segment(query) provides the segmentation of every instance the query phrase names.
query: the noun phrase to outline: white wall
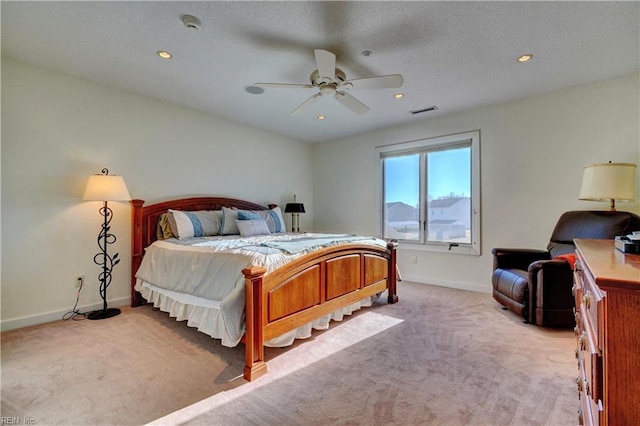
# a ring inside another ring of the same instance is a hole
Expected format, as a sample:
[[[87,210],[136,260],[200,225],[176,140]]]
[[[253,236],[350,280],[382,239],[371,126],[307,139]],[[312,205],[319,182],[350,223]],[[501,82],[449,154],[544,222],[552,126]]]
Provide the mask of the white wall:
[[[583,166],[592,163],[610,161],[640,163],[640,109],[639,105],[640,73],[498,105],[471,110],[429,120],[418,120],[414,124],[314,145],[314,178],[315,230],[377,234],[378,206],[376,202],[378,158],[374,147],[480,129],[481,135],[482,256],[473,256],[416,251],[401,245],[399,263],[404,278],[413,281],[491,292],[492,247],[520,247],[545,248],[559,214],[569,210],[608,210],[607,203],[578,201]],[[640,212],[637,203],[618,203],[618,210]],[[409,261],[415,254],[417,263]]]
[[[639,74],[491,107],[485,107],[393,129],[312,145],[286,138],[213,116],[2,58],[2,200],[1,223],[2,253],[1,285],[2,329],[7,329],[60,318],[75,303],[74,275],[85,275],[87,284],[80,298],[81,309],[99,304],[97,275],[100,268],[91,261],[97,251],[96,238],[100,228],[99,202],[83,202],[81,198],[88,176],[107,166],[112,173],[124,176],[132,196],[152,202],[184,194],[233,196],[264,204],[274,201],[283,206],[295,192],[308,210],[301,218],[302,229],[373,234],[377,231],[376,179],[377,167],[376,146],[481,129],[482,196],[482,256],[449,255],[400,248],[399,263],[405,279],[490,292],[491,248],[499,246],[544,247],[559,214],[569,209],[607,209],[606,204],[577,201],[583,165],[610,160],[640,163]],[[124,259],[116,267],[108,296],[114,305],[129,303],[129,243],[130,223],[128,203],[113,203],[112,229],[119,239],[109,250]],[[619,204],[619,209],[640,212],[638,204]],[[409,262],[412,255],[417,255],[417,264]]]
[[[132,197],[152,202],[187,194],[230,196],[264,204],[273,201],[283,206],[296,193],[309,212],[301,217],[301,227],[309,229],[313,221],[312,180],[312,147],[308,144],[195,111],[31,66],[2,57],[2,239],[1,314],[3,330],[55,319],[73,307],[76,294],[72,277],[80,274],[86,276],[86,286],[81,293],[80,306],[83,310],[100,302],[97,277],[101,269],[92,262],[98,250],[96,239],[101,223],[100,202],[82,202],[81,197],[89,175],[108,167],[111,173],[124,176]],[[111,229],[119,239],[109,249],[112,254],[118,252],[123,261],[116,267],[107,295],[114,305],[129,304],[130,242],[130,210],[127,202],[111,202],[110,207],[115,211]]]

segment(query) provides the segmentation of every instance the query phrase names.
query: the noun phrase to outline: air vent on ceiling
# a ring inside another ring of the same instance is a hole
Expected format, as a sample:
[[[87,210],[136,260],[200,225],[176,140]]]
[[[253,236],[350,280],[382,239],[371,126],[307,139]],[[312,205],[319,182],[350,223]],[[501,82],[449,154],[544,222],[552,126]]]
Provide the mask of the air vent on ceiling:
[[[413,110],[409,112],[413,115],[414,115],[427,112],[434,111],[438,109],[436,105],[425,108],[416,110]]]

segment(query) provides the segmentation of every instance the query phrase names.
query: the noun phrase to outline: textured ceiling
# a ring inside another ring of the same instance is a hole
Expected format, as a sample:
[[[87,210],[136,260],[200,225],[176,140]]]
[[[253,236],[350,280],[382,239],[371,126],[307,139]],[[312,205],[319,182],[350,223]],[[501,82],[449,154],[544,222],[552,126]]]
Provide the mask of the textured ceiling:
[[[1,2],[2,54],[29,63],[206,112],[305,141],[316,142],[412,122],[478,106],[511,100],[622,75],[640,69],[640,2],[296,2]],[[244,88],[257,82],[308,83],[310,73],[316,68],[313,49],[325,49],[337,54],[337,65],[351,79],[397,73],[404,75],[404,85],[401,89],[353,90],[348,92],[371,108],[366,114],[356,115],[326,95],[302,115],[291,117],[290,112],[314,93],[314,89],[267,89],[260,96],[247,93]],[[200,30],[187,29],[180,19],[183,14],[195,15],[203,22]],[[515,62],[518,55],[533,52],[534,60],[523,65]],[[409,111],[436,105],[439,110],[412,116]],[[162,60],[155,55],[159,49],[172,52],[172,60]],[[398,101],[391,95],[401,90],[406,96]],[[318,113],[328,116],[324,121],[315,120]],[[374,52],[370,57],[360,55],[365,49]]]

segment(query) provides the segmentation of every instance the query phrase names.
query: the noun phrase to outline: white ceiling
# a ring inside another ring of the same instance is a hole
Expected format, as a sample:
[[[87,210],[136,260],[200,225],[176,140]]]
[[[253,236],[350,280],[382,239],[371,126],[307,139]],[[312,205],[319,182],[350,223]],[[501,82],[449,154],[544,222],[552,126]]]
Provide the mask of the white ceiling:
[[[19,2],[1,1],[2,54],[43,67],[203,111],[305,141],[317,142],[425,119],[478,106],[511,100],[622,75],[640,69],[640,2],[402,2],[176,2]],[[402,89],[353,90],[349,93],[371,107],[367,113],[357,116],[326,95],[300,117],[289,113],[315,92],[311,89],[268,89],[261,95],[248,94],[244,88],[257,82],[306,83],[315,67],[314,48],[332,51],[337,55],[337,66],[345,71],[348,79],[399,73],[405,78]],[[195,15],[203,22],[200,30],[187,29],[180,20],[183,14]],[[522,53],[534,53],[534,60],[523,65],[515,60]],[[412,116],[409,111],[437,105],[437,111]],[[172,52],[171,61],[156,57],[158,49]],[[398,101],[391,95],[400,90],[406,95]],[[318,113],[328,116],[324,121],[315,120]],[[374,52],[369,58],[360,54],[366,50]]]

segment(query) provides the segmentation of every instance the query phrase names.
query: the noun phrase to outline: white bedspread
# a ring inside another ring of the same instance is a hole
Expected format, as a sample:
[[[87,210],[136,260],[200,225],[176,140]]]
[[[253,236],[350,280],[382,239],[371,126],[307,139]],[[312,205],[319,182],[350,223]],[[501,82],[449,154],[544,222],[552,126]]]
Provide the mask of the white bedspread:
[[[244,333],[244,277],[241,270],[250,266],[261,266],[267,268],[267,274],[312,250],[337,244],[358,243],[386,247],[386,242],[375,238],[341,234],[306,234],[280,233],[253,237],[232,236],[196,238],[181,240],[172,239],[155,242],[147,248],[141,265],[136,274],[137,281],[136,290],[157,307],[180,320],[187,320],[188,324],[213,337],[221,339],[224,346],[236,346]],[[308,337],[311,327],[323,329],[328,326],[328,318],[321,318],[317,322],[273,342],[274,346],[290,345],[295,337]],[[349,314],[363,305],[370,305],[370,301],[366,300],[334,313],[331,319],[341,320],[343,314]]]

